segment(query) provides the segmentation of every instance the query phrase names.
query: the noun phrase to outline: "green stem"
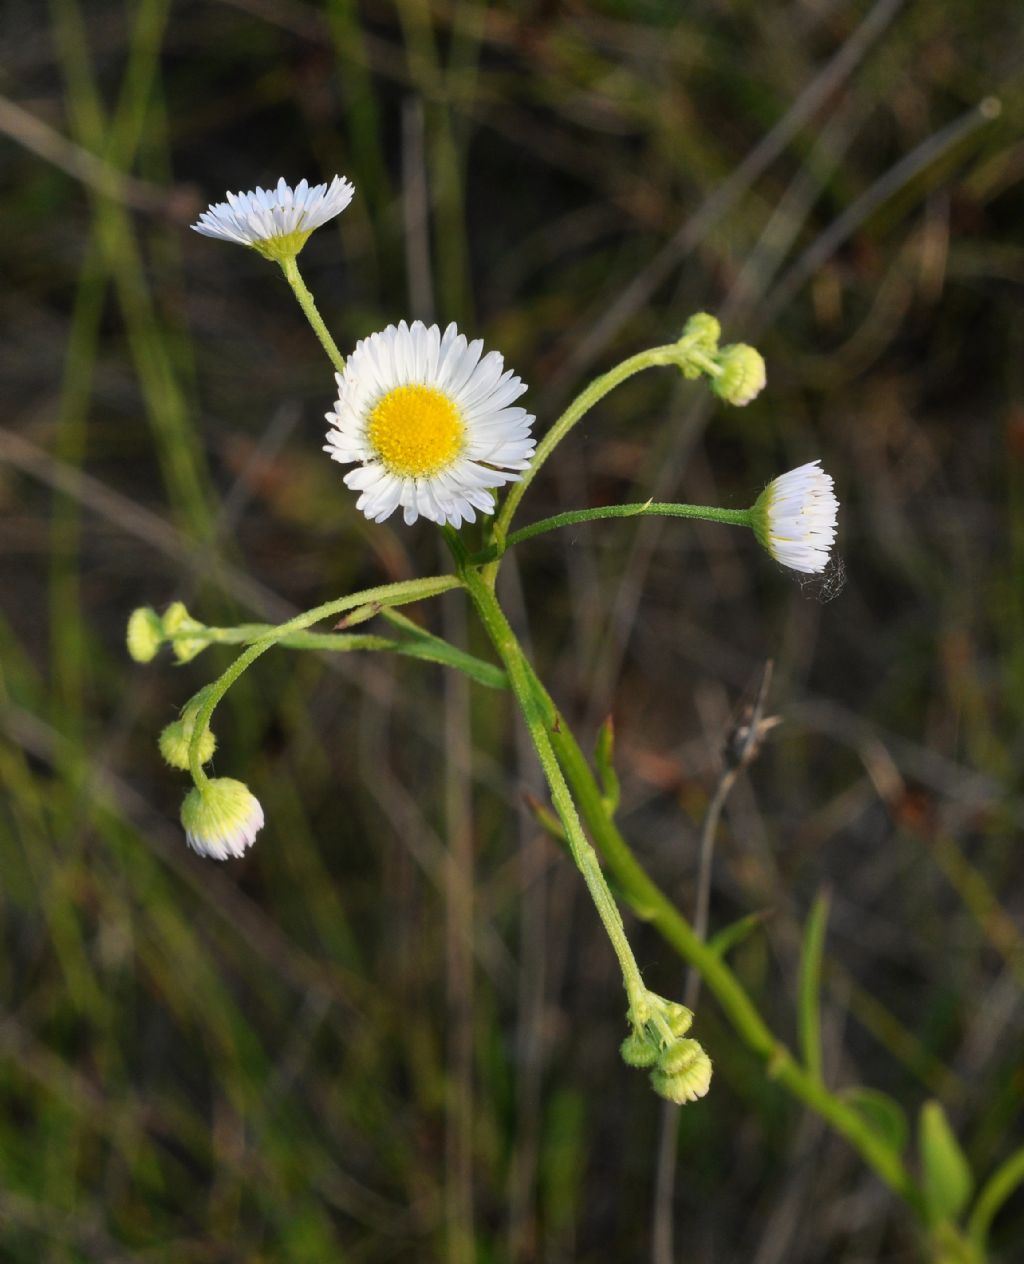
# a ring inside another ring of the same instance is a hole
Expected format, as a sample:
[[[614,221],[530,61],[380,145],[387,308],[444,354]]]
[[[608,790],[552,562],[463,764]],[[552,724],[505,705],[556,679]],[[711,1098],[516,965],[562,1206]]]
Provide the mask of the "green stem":
[[[201,791],[208,779],[201,765],[199,751],[202,735],[208,727],[214,709],[230,687],[256,659],[290,634],[304,630],[320,620],[366,604],[378,603],[382,606],[400,605],[434,596],[462,585],[462,581],[454,574],[424,579],[402,581],[368,589],[324,603],[274,628],[244,651],[204,692],[204,700],[196,715],[189,751],[190,770],[196,785]]]
[[[533,523],[508,535],[504,542],[504,550],[541,534],[564,527],[597,520],[655,516],[675,517],[750,527],[752,526],[752,513],[751,509],[735,510],[705,506],[648,501],[634,504],[618,504],[564,512]],[[474,557],[474,562],[490,561],[497,556],[497,546],[492,546]]]
[[[279,260],[282,270],[312,328],[338,373],[344,372],[345,363],[315,304],[312,294],[306,286],[298,270],[296,259],[292,256]]]
[[[920,1213],[923,1207],[922,1196],[899,1156],[852,1107],[833,1095],[802,1066],[769,1029],[730,967],[701,938],[644,871],[605,808],[600,789],[575,738],[546,693],[543,721],[593,840],[638,915],[649,921],[661,934],[700,973],[744,1043],[766,1063],[768,1074],[832,1125],[854,1146],[879,1177]]]
[[[582,417],[609,392],[635,374],[651,367],[675,365],[681,368],[689,362],[696,352],[691,343],[696,340],[684,338],[675,343],[649,349],[628,358],[589,384],[561,415],[538,445],[530,466],[512,486],[493,524],[494,537],[500,549],[504,543],[512,519],[531,482],[554,449]],[[700,356],[701,364],[693,366],[705,370],[704,357]]]
[[[632,1017],[638,1024],[648,1017],[647,990],[627,939],[621,915],[602,872],[596,853],[584,832],[574,802],[552,746],[552,739],[536,691],[532,672],[515,635],[494,595],[480,575],[472,570],[466,570],[462,578],[492,642],[507,671],[510,684],[521,709],[551,791],[552,801],[562,823],[573,858],[583,877],[619,960]]]
[[[375,635],[349,634],[333,632],[323,633],[300,631],[281,637],[276,643],[279,648],[286,649],[342,653],[362,651],[382,651],[457,668],[477,682],[491,688],[507,688],[507,676],[499,667],[454,646],[408,620],[403,620],[401,624],[409,629],[409,639],[398,639]],[[167,637],[170,642],[181,641],[192,643],[204,641],[209,645],[253,644],[274,630],[274,624],[243,624],[232,627],[216,627],[202,626],[197,630],[184,629]]]

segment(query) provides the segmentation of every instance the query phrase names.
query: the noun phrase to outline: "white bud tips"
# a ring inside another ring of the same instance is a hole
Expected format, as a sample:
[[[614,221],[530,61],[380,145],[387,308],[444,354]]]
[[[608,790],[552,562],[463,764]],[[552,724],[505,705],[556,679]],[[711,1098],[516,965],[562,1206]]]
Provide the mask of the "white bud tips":
[[[164,639],[162,620],[151,607],[140,607],[133,611],[127,624],[126,643],[130,657],[135,661],[141,663],[150,662],[156,655]]]
[[[640,1006],[630,1009],[628,1016],[632,1029],[620,1047],[621,1056],[628,1065],[643,1069],[650,1068],[650,1083],[659,1095],[678,1104],[697,1100],[708,1092],[712,1075],[712,1062],[698,1041],[683,1037],[693,1022],[693,1012],[683,1005],[647,991]]]
[[[264,823],[264,813],[259,801],[242,782],[228,778],[214,778],[206,781],[202,787],[195,786],[185,798],[181,811],[181,819],[189,846],[199,854],[220,860],[243,855]]]
[[[753,531],[762,545],[777,561],[790,568],[805,573],[819,573],[826,568],[835,538],[839,503],[833,491],[833,478],[820,468],[820,461],[816,460],[788,472],[772,481],[761,494],[751,510]]]
[[[718,356],[719,375],[711,379],[712,391],[725,402],[735,406],[744,406],[751,402],[766,386],[766,369],[764,359],[756,349],[746,344],[733,344],[723,348]]]

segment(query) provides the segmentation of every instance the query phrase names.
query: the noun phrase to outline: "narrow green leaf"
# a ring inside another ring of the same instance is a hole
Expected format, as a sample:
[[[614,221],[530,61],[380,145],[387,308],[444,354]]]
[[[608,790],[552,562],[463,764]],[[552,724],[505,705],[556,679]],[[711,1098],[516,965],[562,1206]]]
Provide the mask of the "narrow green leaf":
[[[555,813],[545,804],[530,792],[526,790],[524,797],[528,809],[542,829],[564,847],[568,849],[568,841],[563,826]]]
[[[490,688],[502,689],[507,687],[507,677],[502,669],[455,647],[439,638],[428,637],[404,642],[396,642],[394,646],[395,651],[405,656],[433,662],[461,671],[475,682]]]
[[[987,1245],[988,1230],[992,1220],[1005,1202],[1024,1182],[1024,1145],[1008,1157],[987,1180],[978,1196],[968,1222],[968,1234],[973,1244],[983,1253]]]
[[[770,914],[771,910],[763,909],[748,914],[722,928],[709,938],[707,947],[719,957],[723,957],[734,948],[748,938],[750,934],[762,924]]]
[[[862,1086],[853,1086],[842,1091],[840,1096],[860,1114],[871,1128],[885,1141],[895,1153],[900,1154],[905,1150],[909,1139],[909,1124],[905,1113],[899,1103],[881,1091]]]
[[[620,803],[621,792],[620,783],[614,767],[614,723],[610,714],[599,729],[595,746],[595,764],[602,789],[602,795],[608,815],[614,815]]]
[[[926,1207],[932,1221],[955,1220],[963,1210],[969,1200],[973,1186],[973,1178],[966,1158],[950,1126],[942,1105],[937,1100],[929,1100],[922,1107],[919,1119],[919,1147]]]
[[[815,899],[806,923],[800,969],[798,996],[798,1023],[801,1052],[807,1069],[817,1082],[822,1082],[822,1063],[820,1011],[820,989],[825,935],[829,906],[829,896],[823,891]]]

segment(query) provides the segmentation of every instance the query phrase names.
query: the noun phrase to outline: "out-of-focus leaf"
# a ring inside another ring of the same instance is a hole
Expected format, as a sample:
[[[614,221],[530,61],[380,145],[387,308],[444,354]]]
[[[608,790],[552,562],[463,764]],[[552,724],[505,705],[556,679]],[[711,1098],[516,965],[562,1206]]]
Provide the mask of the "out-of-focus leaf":
[[[708,947],[719,956],[723,957],[742,942],[765,921],[771,910],[763,909],[746,915],[724,927],[708,939]]]
[[[934,1222],[946,1219],[955,1220],[965,1208],[973,1189],[973,1179],[968,1162],[954,1134],[941,1104],[934,1099],[923,1104],[919,1119],[919,1146],[924,1192],[928,1214]]]
[[[875,1132],[897,1153],[902,1153],[909,1140],[909,1125],[906,1114],[898,1102],[881,1091],[862,1086],[854,1086],[843,1091],[841,1097],[858,1112]]]
[[[798,997],[798,1020],[800,1044],[804,1062],[810,1074],[818,1081],[822,1081],[822,1061],[820,1019],[820,994],[822,962],[829,903],[828,895],[822,891],[815,899],[806,923],[800,969]]]
[[[968,1233],[973,1244],[982,1252],[986,1248],[988,1232],[991,1222],[1007,1199],[1024,1183],[1024,1145],[1009,1156],[988,1179],[977,1198],[968,1223]]]
[[[614,723],[610,714],[599,729],[595,746],[595,765],[602,788],[604,802],[609,815],[614,815],[619,805],[621,794],[620,783],[614,767]]]

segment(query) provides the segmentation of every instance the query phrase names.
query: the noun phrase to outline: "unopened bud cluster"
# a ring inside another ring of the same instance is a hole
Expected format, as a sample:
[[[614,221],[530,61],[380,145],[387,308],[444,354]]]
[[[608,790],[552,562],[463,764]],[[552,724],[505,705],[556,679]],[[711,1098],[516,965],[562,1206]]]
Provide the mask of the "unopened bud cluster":
[[[222,860],[243,855],[265,822],[262,806],[244,783],[230,778],[209,778],[198,769],[192,770],[191,756],[193,740],[200,767],[210,761],[217,747],[215,736],[205,721],[197,739],[196,724],[209,692],[209,686],[195,695],[183,708],[179,718],[164,727],[157,742],[162,756],[170,766],[183,771],[192,771],[197,781],[184,800],[180,816],[188,844],[198,854]],[[139,607],[130,616],[125,637],[129,654],[136,662],[149,663],[168,641],[179,663],[186,663],[210,643],[209,628],[192,618],[184,604],[176,601],[161,615],[150,607]]]
[[[169,642],[179,663],[189,662],[210,643],[206,634],[206,626],[193,618],[182,602],[173,602],[162,616],[150,607],[140,607],[133,611],[129,619],[126,637],[128,651],[133,660],[140,663],[146,663],[152,660],[165,642]]]
[[[634,1028],[619,1049],[626,1064],[639,1068],[650,1069],[651,1085],[659,1095],[678,1104],[697,1100],[708,1092],[712,1073],[712,1063],[699,1042],[686,1036],[694,1016],[687,1007],[648,993],[650,1013],[641,1020],[631,1011],[629,1016]]]
[[[756,349],[746,344],[731,344],[719,347],[720,330],[719,321],[710,314],[701,312],[696,314],[688,320],[679,343],[681,371],[686,378],[694,380],[705,374],[709,377],[712,391],[725,402],[737,406],[745,406],[757,396],[767,383],[764,359]]]

